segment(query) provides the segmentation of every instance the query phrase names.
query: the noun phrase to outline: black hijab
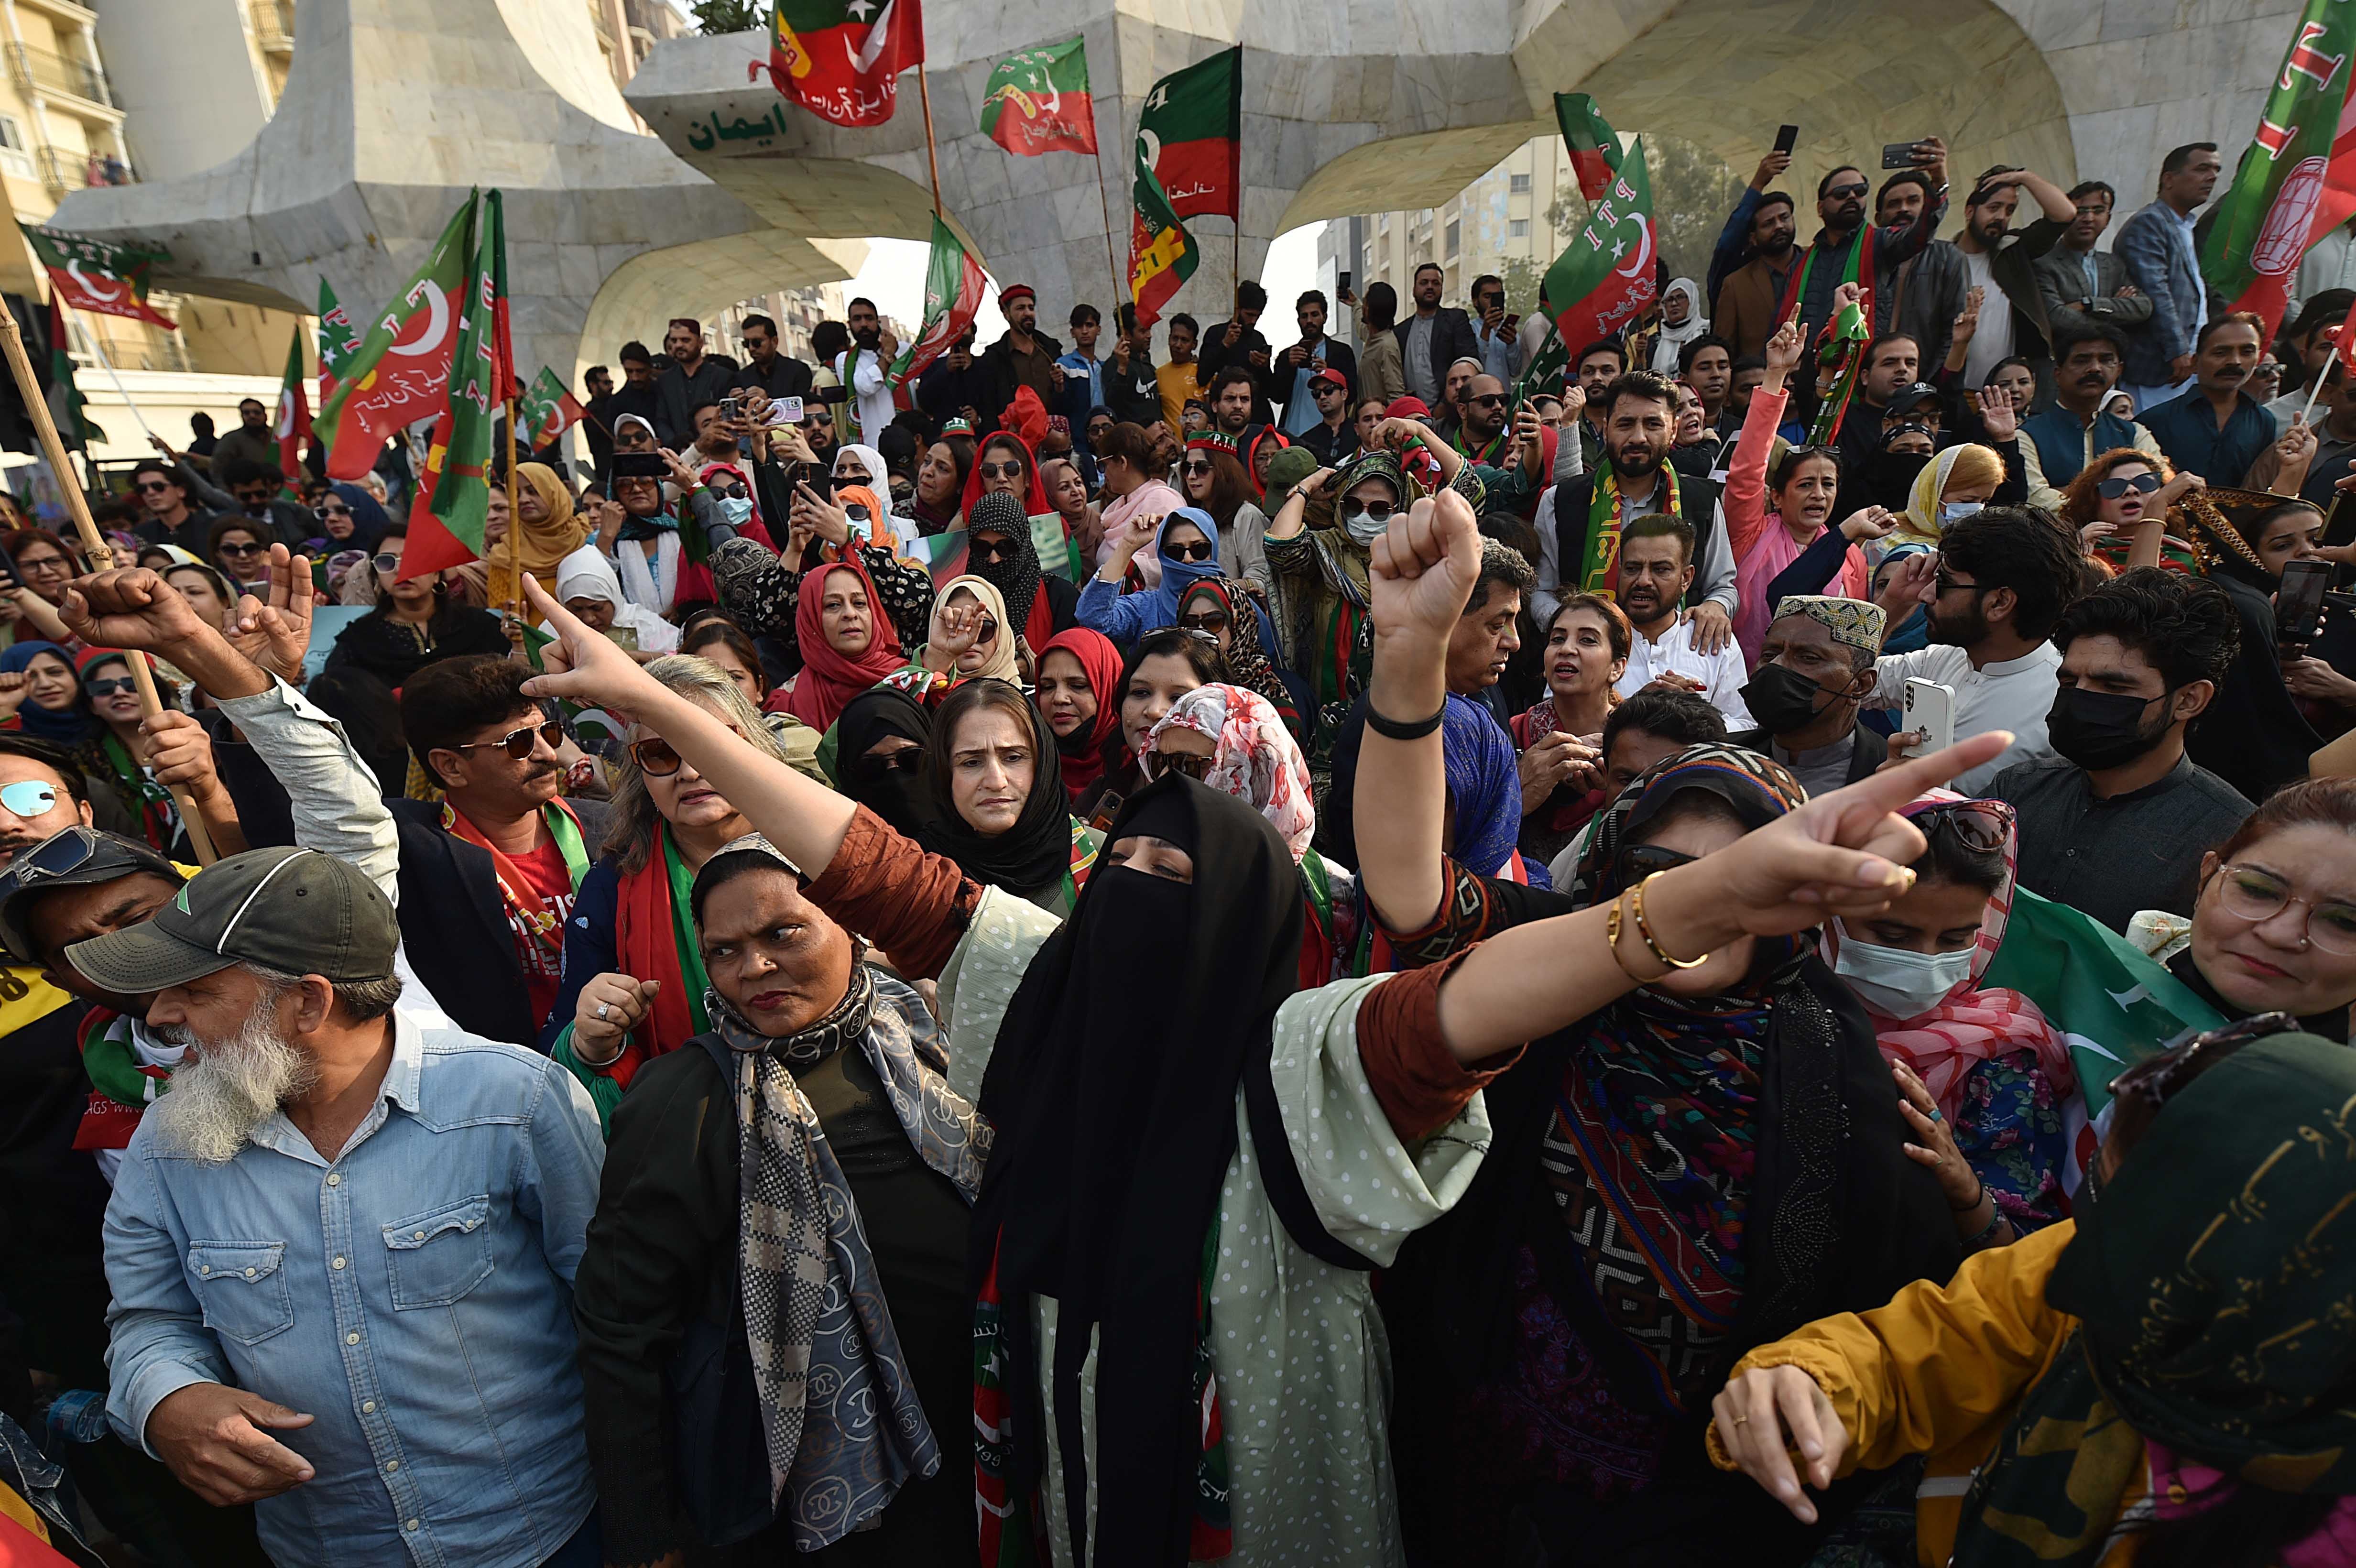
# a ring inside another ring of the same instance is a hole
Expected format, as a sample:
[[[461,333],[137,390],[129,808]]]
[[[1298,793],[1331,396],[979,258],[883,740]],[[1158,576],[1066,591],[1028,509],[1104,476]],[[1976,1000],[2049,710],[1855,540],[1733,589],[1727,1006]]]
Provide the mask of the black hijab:
[[[969,681],[952,693],[934,724],[929,747],[933,799],[919,840],[928,851],[952,859],[973,880],[1028,897],[1056,884],[1069,868],[1072,834],[1067,795],[1062,785],[1055,739],[1045,720],[1012,684],[986,678]],[[980,693],[985,688],[1012,696],[1009,710],[1018,704],[1033,732],[1033,778],[1016,824],[1001,835],[984,836],[959,816],[949,795],[956,730],[963,716],[1000,704],[958,699],[961,692]]]
[[[1004,534],[1010,543],[1007,551],[986,562],[969,552],[967,571],[1000,590],[1012,631],[1020,634],[1027,628],[1032,609],[1042,586],[1042,566],[1021,501],[1010,493],[986,492],[975,504],[967,519],[968,536],[985,530]]]
[[[1121,1568],[1176,1568],[1186,1560],[1201,1415],[1190,1399],[1196,1347],[1196,1296],[1204,1244],[1237,1144],[1237,1096],[1248,1067],[1270,1051],[1272,1016],[1296,985],[1302,902],[1290,851],[1267,819],[1246,804],[1175,773],[1152,783],[1123,805],[1105,842],[1147,834],[1186,848],[1195,864],[1191,886],[1122,866],[1099,866],[1068,919],[1033,957],[1010,1006],[981,1087],[980,1107],[998,1134],[976,1207],[969,1267],[977,1290],[994,1260],[1004,1303],[1015,1488],[1027,1493],[1042,1473],[1045,1420],[1025,1295],[1054,1296],[1059,1304],[1053,1405],[1074,1541],[1085,1541],[1089,1479],[1080,1432],[1080,1366],[1097,1330],[1095,1562]]]
[[[931,773],[931,718],[925,709],[903,689],[879,686],[851,700],[836,719],[837,766],[844,794],[867,807],[896,831],[913,839],[919,837],[935,814]],[[867,756],[869,749],[884,739],[902,737],[917,742],[916,752],[900,752],[893,762],[913,757],[916,766],[886,766],[884,760]]]

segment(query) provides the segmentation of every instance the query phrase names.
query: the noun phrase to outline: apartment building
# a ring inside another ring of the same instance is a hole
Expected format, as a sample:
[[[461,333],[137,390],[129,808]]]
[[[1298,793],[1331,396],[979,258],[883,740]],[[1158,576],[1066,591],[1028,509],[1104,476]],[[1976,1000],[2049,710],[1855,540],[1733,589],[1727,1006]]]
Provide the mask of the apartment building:
[[[1334,220],[1326,225],[1318,243],[1320,285],[1332,293],[1341,271],[1351,271],[1360,292],[1372,281],[1390,282],[1406,309],[1413,272],[1426,262],[1438,263],[1445,274],[1442,298],[1462,304],[1474,279],[1488,272],[1527,283],[1509,291],[1509,308],[1524,311],[1535,298],[1535,281],[1556,258],[1565,242],[1548,222],[1548,211],[1558,206],[1574,217],[1585,211],[1576,178],[1559,136],[1547,133],[1522,144],[1440,207],[1382,213]]]

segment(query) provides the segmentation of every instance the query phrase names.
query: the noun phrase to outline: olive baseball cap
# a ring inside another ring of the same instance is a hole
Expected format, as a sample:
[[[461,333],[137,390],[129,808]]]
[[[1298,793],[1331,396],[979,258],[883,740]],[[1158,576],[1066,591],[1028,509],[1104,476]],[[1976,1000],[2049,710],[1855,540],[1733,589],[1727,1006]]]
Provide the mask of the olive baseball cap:
[[[146,994],[187,983],[242,962],[293,975],[317,974],[337,984],[375,981],[391,977],[401,933],[392,904],[362,871],[339,859],[315,850],[273,847],[232,856],[198,873],[147,923],[71,944],[65,955],[80,973],[102,987],[129,995]]]

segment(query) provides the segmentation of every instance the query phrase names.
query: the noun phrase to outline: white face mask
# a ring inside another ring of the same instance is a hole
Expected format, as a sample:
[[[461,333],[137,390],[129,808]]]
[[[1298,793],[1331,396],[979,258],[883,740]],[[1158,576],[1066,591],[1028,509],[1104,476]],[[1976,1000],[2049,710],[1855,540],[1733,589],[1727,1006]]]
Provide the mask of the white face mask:
[[[1842,923],[1834,970],[1874,1012],[1901,1022],[1926,1014],[1968,977],[1976,943],[1951,952],[1926,954],[1880,945],[1858,939]]]
[[[1943,525],[1951,525],[1965,517],[1980,512],[1985,505],[1981,502],[1964,502],[1949,503],[1942,502],[1939,507],[1940,519]]]

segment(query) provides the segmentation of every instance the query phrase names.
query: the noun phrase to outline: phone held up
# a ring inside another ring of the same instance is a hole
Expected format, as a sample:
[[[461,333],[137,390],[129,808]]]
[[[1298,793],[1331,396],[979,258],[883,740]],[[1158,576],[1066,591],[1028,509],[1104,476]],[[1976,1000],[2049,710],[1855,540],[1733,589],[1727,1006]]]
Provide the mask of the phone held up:
[[[2326,591],[2334,571],[2330,564],[2320,560],[2294,560],[2285,563],[2275,605],[2278,655],[2284,661],[2304,656],[2307,648],[2320,634]]]
[[[1954,687],[1914,677],[1904,683],[1902,703],[1903,729],[1922,734],[1922,741],[1909,753],[1918,757],[1953,745],[1955,738],[1955,695]]]
[[[1880,166],[1887,171],[1914,167],[1920,160],[1919,155],[1922,144],[1916,142],[1885,144],[1882,149]]]
[[[1777,154],[1790,155],[1795,145],[1799,128],[1795,124],[1786,123],[1779,127],[1773,148]]]

